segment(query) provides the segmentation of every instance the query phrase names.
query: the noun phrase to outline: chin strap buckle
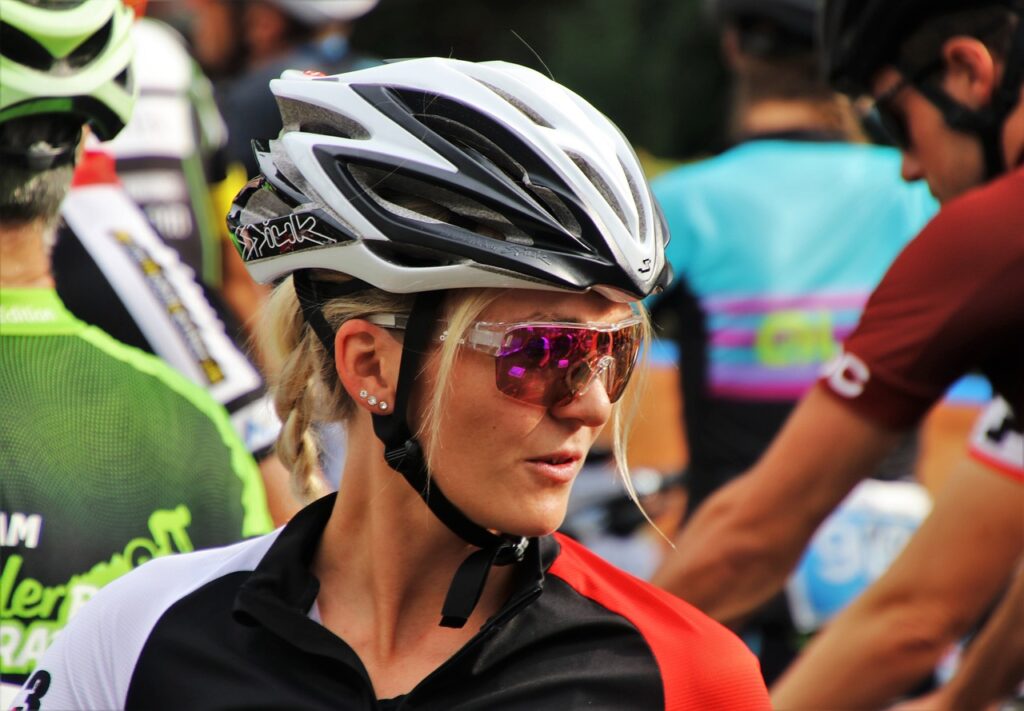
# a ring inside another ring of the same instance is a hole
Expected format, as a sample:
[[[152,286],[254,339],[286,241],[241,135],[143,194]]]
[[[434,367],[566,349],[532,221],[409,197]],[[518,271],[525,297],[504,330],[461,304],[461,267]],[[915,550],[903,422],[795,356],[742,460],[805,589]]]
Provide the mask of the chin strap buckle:
[[[464,627],[477,604],[481,596],[491,569],[495,565],[507,565],[517,563],[522,560],[529,543],[529,538],[522,537],[516,541],[505,539],[499,545],[480,549],[471,554],[458,568],[450,586],[443,605],[440,626],[458,629]]]

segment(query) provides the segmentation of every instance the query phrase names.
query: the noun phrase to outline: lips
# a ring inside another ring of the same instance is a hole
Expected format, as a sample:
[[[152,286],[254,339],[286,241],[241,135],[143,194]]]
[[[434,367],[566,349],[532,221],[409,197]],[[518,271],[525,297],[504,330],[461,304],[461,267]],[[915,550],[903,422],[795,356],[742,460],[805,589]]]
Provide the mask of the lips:
[[[557,466],[573,464],[582,459],[582,456],[576,453],[568,451],[560,451],[529,459],[530,462]]]

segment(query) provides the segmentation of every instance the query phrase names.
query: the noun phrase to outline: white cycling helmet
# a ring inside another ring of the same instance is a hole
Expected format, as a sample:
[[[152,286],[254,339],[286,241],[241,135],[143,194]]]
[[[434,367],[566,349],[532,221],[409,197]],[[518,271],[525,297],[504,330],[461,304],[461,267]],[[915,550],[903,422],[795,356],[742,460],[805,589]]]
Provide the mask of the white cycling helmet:
[[[272,3],[299,21],[308,25],[316,25],[327,22],[336,21],[351,21],[359,18],[374,8],[379,0],[271,0]]]
[[[263,175],[240,192],[228,218],[236,244],[255,280],[267,283],[307,267],[333,269],[389,292],[407,293],[469,287],[507,287],[598,292],[617,301],[639,300],[664,286],[670,274],[663,254],[668,235],[635,153],[615,125],[580,97],[534,70],[503,62],[475,63],[451,59],[429,58],[400,61],[328,78],[290,72],[270,83],[281,109],[284,128],[278,140],[256,150]]]

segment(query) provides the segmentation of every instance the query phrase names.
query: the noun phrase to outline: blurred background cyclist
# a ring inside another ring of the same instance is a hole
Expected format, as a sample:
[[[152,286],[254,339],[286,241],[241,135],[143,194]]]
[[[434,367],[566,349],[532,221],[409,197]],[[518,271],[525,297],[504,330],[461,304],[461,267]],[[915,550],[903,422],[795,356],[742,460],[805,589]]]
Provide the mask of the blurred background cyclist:
[[[26,679],[56,634],[102,586],[151,558],[225,544],[268,531],[271,524],[257,467],[232,429],[225,411],[203,391],[154,357],[120,343],[69,314],[55,291],[49,256],[59,212],[90,125],[102,139],[110,139],[124,126],[134,103],[130,32],[134,14],[118,0],[87,0],[78,4],[10,1],[3,2],[4,37],[0,55],[0,347],[0,555],[3,604],[0,608],[0,703],[6,709],[11,692]]]
[[[739,620],[781,586],[809,537],[831,509],[923,416],[955,379],[975,367],[986,375],[998,396],[980,419],[970,447],[973,461],[954,471],[939,493],[932,514],[887,574],[830,625],[775,689],[775,701],[784,708],[877,706],[910,689],[972,624],[1009,581],[1021,552],[1024,457],[1017,414],[1024,406],[1021,272],[1024,248],[1020,203],[1024,142],[1022,5],[1014,1],[932,3],[916,0],[863,3],[831,0],[826,5],[826,61],[833,84],[852,95],[870,94],[885,125],[903,151],[902,172],[907,180],[924,180],[944,207],[895,260],[869,301],[859,323],[814,389],[806,395],[768,450],[748,472],[712,496],[680,537],[679,550],[659,577],[663,584],[724,620]]]
[[[899,177],[899,151],[866,143],[849,99],[834,92],[824,81],[813,43],[821,4],[816,0],[716,0],[708,6],[719,29],[723,55],[732,76],[729,149],[710,159],[671,170],[655,178],[651,186],[664,210],[672,238],[667,251],[677,282],[652,306],[656,324],[678,345],[689,461],[685,478],[689,514],[697,510],[711,493],[755,462],[857,321],[866,299],[893,259],[938,207],[923,185],[908,186]],[[744,626],[744,638],[759,653],[766,680],[773,681],[797,653],[799,644],[784,596],[779,596]],[[912,439],[872,474],[893,479],[911,476],[916,452]]]

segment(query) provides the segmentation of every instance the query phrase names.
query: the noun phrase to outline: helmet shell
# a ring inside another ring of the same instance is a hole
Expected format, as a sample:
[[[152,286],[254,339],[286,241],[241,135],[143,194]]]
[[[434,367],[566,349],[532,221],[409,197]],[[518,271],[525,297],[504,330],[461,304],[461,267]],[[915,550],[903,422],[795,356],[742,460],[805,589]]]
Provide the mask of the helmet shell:
[[[810,44],[815,38],[819,14],[823,0],[710,0],[711,12],[718,22],[722,22],[737,18],[763,19],[772,22],[796,37],[806,40]]]
[[[865,94],[870,90],[870,83],[878,70],[895,59],[901,43],[920,25],[929,18],[945,13],[979,8],[988,5],[1002,5],[1020,10],[1023,4],[1018,0],[826,0],[823,13],[822,34],[824,68],[829,82],[838,90],[853,95]]]
[[[270,0],[273,4],[292,17],[302,23],[311,26],[334,21],[348,22],[357,19],[372,10],[377,4],[378,0],[300,0]]]
[[[332,77],[313,77],[290,72],[270,85],[282,108],[284,129],[279,139],[258,154],[265,180],[242,191],[228,219],[240,251],[255,279],[270,282],[298,269],[331,268],[391,292],[405,293],[467,287],[596,290],[616,300],[637,300],[664,286],[666,230],[634,152],[617,128],[582,98],[533,70],[502,62],[472,63],[440,57],[396,62]],[[411,201],[442,205],[445,215],[426,215],[409,206]]]
[[[29,4],[23,0],[1,0],[0,7],[3,37],[0,43],[0,122],[37,114],[72,113],[91,123],[100,139],[111,139],[124,125],[130,115],[135,97],[135,89],[131,71],[133,48],[130,32],[135,13],[120,0],[84,0],[78,3]]]

